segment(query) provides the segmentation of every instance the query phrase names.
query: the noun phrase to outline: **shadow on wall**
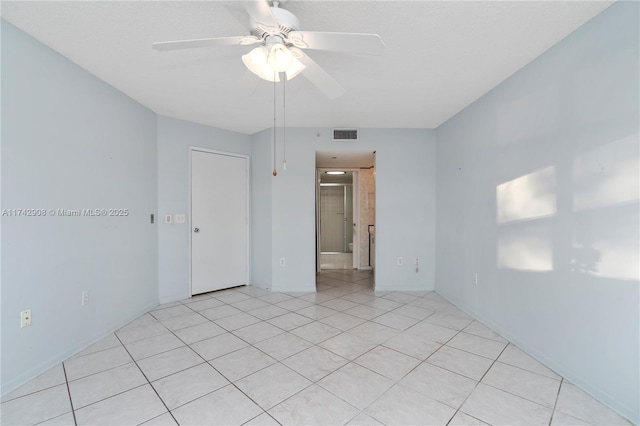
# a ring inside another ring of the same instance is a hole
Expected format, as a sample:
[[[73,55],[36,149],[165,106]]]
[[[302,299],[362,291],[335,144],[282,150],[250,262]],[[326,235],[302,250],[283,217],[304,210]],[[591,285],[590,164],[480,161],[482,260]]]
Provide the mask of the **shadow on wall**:
[[[623,280],[640,280],[640,254],[638,244],[639,227],[638,202],[640,192],[637,133],[627,137],[587,151],[561,166],[549,166],[496,185],[497,269],[510,269],[522,271],[566,271]],[[574,225],[572,229],[558,230],[560,216]],[[565,199],[571,199],[572,203],[558,206],[558,191],[562,191]],[[554,237],[559,231],[569,237],[564,240]],[[570,251],[566,247],[553,247],[558,244],[571,245]]]

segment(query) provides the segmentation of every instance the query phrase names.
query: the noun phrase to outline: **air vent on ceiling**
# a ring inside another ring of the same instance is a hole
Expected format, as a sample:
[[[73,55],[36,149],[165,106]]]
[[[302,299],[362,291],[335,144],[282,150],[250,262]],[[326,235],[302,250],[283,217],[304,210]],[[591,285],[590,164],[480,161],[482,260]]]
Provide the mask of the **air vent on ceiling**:
[[[358,140],[358,129],[333,129],[333,141],[353,141]]]

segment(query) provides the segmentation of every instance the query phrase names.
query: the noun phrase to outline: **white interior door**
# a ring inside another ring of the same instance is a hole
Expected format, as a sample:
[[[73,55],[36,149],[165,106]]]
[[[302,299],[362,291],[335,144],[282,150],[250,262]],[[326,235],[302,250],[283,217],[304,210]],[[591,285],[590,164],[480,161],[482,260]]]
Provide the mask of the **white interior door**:
[[[191,155],[191,291],[193,295],[246,284],[248,280],[248,161],[246,157],[220,153],[192,150]]]

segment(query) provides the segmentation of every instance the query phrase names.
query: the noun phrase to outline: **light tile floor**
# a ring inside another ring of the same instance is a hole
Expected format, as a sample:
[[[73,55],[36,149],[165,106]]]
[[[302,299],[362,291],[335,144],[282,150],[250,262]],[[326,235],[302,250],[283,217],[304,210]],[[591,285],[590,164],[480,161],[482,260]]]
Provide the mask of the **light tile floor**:
[[[316,293],[272,293],[253,287],[242,287],[199,296],[160,306],[2,398],[1,424],[41,424],[256,425],[484,425],[572,425],[629,424],[628,422],[433,292],[374,292],[371,272],[333,271],[319,273]]]
[[[351,269],[353,266],[353,253],[341,253],[325,252],[327,253],[322,253],[320,258],[321,262],[321,270],[332,270],[339,269],[337,270]]]

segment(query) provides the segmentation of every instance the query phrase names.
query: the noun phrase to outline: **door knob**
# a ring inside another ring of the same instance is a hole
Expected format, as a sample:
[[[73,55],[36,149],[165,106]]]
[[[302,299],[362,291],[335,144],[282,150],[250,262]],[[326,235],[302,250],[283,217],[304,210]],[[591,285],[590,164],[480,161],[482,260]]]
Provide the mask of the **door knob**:
[[[199,228],[195,227],[197,228],[194,228],[193,232],[194,230],[194,233],[198,233],[199,232]]]

